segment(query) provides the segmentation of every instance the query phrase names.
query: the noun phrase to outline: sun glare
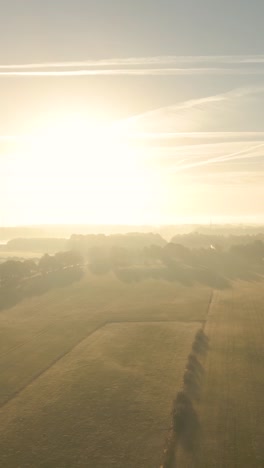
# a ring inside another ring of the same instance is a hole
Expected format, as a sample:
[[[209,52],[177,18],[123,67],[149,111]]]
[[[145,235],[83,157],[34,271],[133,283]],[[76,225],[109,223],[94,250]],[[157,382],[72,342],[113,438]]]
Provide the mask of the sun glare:
[[[106,126],[95,120],[80,118],[74,116],[61,119],[46,126],[36,132],[25,149],[23,155],[16,155],[14,167],[17,173],[17,177],[13,177],[13,185],[12,190],[18,194],[18,206],[23,200],[27,207],[29,216],[36,223],[41,222],[68,222],[117,223],[139,223],[146,219],[151,213],[155,192],[155,178],[145,159],[141,149],[133,144],[122,132],[121,128],[115,125]]]

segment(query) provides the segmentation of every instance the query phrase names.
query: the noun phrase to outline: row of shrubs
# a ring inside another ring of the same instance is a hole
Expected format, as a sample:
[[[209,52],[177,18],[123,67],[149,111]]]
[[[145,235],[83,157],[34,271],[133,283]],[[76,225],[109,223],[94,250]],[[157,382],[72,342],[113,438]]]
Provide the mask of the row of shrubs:
[[[69,268],[80,266],[83,264],[83,258],[78,252],[72,251],[67,251],[65,252],[59,252],[53,255],[45,254],[39,259],[34,259],[16,260],[11,258],[0,264],[0,284],[7,285],[18,283],[25,279],[38,275],[57,272]]]
[[[176,450],[179,445],[185,450],[192,453],[197,446],[199,437],[200,427],[198,416],[193,403],[200,400],[201,384],[204,373],[204,370],[199,358],[205,355],[208,350],[209,344],[208,338],[201,328],[196,335],[192,347],[192,351],[188,357],[183,379],[183,389],[179,391],[173,403],[172,416],[172,436],[168,448],[165,452],[165,459],[162,468],[173,468],[176,463]]]

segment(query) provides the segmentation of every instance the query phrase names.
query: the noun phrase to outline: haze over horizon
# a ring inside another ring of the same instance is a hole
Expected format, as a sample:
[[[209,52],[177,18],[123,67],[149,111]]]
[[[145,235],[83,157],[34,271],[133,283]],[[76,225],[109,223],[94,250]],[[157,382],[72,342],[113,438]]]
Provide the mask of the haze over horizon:
[[[0,194],[0,225],[77,224],[113,224],[142,225],[188,223],[207,223],[212,216],[214,222],[264,222],[263,208],[264,142],[263,111],[264,107],[263,2],[238,0],[217,2],[207,0],[178,2],[167,0],[132,2],[128,0],[64,1],[63,13],[59,2],[34,0],[11,0],[2,4],[0,36],[2,47],[0,53]]]

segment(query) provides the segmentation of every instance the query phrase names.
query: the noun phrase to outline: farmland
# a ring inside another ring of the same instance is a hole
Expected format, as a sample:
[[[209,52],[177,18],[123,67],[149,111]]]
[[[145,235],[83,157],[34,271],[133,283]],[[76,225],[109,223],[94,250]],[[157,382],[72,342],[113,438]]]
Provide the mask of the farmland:
[[[84,279],[66,288],[56,289],[40,297],[25,300],[15,307],[4,311],[0,315],[0,373],[1,377],[0,394],[0,465],[7,467],[44,466],[48,467],[85,466],[146,467],[159,466],[169,428],[172,402],[181,385],[185,365],[195,334],[205,320],[212,291],[208,287],[188,288],[172,283],[152,280],[134,284],[125,284],[110,275],[100,279],[88,274]]]
[[[237,282],[232,289],[224,291],[215,291],[205,329],[210,345],[209,351],[204,361],[205,372],[202,397],[200,402],[196,407],[200,422],[200,445],[198,449],[189,454],[178,451],[178,466],[185,468],[217,468],[224,467],[228,468],[243,467],[260,468],[264,466],[264,432],[263,428],[264,408],[263,390],[264,384],[263,364],[264,360],[264,319],[263,296],[263,283],[255,283]]]
[[[143,467],[158,467],[164,464],[164,450],[169,447],[174,454],[168,468],[245,467],[259,468],[263,466],[263,398],[264,378],[262,369],[264,356],[263,337],[263,282],[235,281],[230,288],[215,290],[202,285],[187,287],[171,281],[147,280],[128,284],[120,281],[111,274],[99,277],[87,273],[82,280],[65,288],[54,289],[41,296],[27,299],[14,307],[0,312],[0,465],[7,468],[30,467]],[[172,414],[173,402],[182,392],[191,368],[190,352],[197,356],[202,370],[199,379],[199,397],[191,395],[193,411],[198,422],[195,443],[182,444],[178,433],[172,434]],[[201,328],[208,343],[205,353],[195,345],[195,337]]]
[[[263,427],[264,407],[263,391],[264,387],[264,375],[263,371],[264,353],[264,319],[263,296],[263,284],[252,284],[239,282],[231,291],[216,293],[206,328],[206,332],[210,338],[210,349],[206,364],[206,375],[203,402],[201,409],[201,426],[203,430],[200,459],[197,467],[246,467],[259,468],[264,466],[264,431]]]

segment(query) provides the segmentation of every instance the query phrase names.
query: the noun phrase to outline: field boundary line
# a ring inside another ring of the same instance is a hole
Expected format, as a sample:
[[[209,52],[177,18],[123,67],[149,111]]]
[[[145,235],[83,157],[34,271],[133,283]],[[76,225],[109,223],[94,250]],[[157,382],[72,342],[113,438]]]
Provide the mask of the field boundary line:
[[[180,441],[174,428],[173,416],[176,408],[175,405],[177,401],[177,396],[185,392],[188,397],[188,390],[186,387],[183,376],[181,388],[179,390],[172,404],[170,429],[169,429],[165,440],[164,447],[160,462],[160,468],[176,468],[178,465],[177,456],[177,452]],[[201,321],[196,321],[196,323],[202,323],[201,331],[204,337],[206,337],[205,331],[207,323],[209,318],[215,295],[215,291],[213,288],[209,297],[209,301],[207,306],[205,319]],[[199,364],[201,364],[201,351],[197,351],[194,347],[195,341],[197,334],[196,334],[193,342],[191,351],[198,359]],[[189,396],[191,404],[192,405],[193,396]],[[196,409],[194,409],[194,413],[196,416]],[[207,355],[208,348],[205,353]],[[200,381],[199,385],[200,387],[201,383]],[[186,373],[186,367],[185,370]]]
[[[36,374],[23,386],[12,394],[4,403],[0,405],[0,409],[1,409],[5,406],[12,400],[17,397],[20,393],[33,383],[46,372],[54,365],[66,356],[71,352],[80,344],[84,341],[102,328],[108,323],[107,322],[103,323],[102,323],[89,333],[86,336],[76,343],[65,352],[61,354],[55,359],[46,367]]]
[[[53,327],[53,325],[61,321],[61,319],[56,319],[51,323],[37,332],[30,338],[18,344],[7,349],[0,354],[0,360],[20,348],[32,342],[44,334]],[[109,324],[116,323],[116,324],[121,323],[200,323],[204,324],[205,320],[163,320],[135,320],[137,321],[131,320],[110,320],[112,321],[102,322],[105,324],[101,326]]]
[[[153,323],[162,324],[177,323],[182,324],[201,323],[204,321],[200,320],[186,321],[172,320],[144,320],[140,321],[138,320],[134,321],[128,320],[111,320],[109,321],[102,322],[84,337],[72,346],[66,351],[58,356],[46,367],[36,374],[24,385],[16,391],[0,405],[0,410],[4,407],[11,401],[14,399],[29,386],[35,382],[35,381],[49,370],[62,359],[73,351],[79,345],[101,329],[102,329],[109,325],[116,324],[144,324]],[[35,337],[28,341],[30,341],[34,340]],[[22,347],[23,345],[17,346]],[[28,342],[23,344],[29,343]]]

